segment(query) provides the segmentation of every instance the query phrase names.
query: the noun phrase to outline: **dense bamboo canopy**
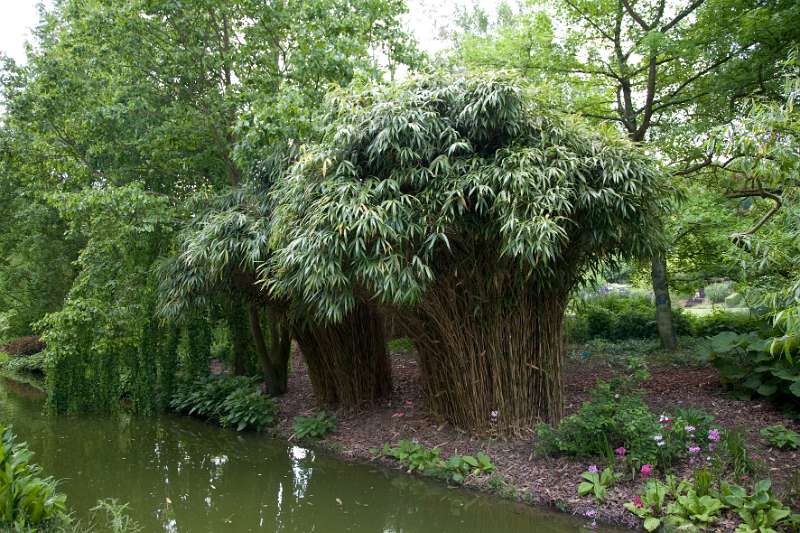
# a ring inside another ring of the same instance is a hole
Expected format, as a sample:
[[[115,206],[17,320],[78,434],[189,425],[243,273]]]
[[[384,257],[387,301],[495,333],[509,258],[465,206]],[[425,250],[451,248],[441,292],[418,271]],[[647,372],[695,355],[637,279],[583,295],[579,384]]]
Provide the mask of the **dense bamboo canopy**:
[[[275,276],[267,280],[274,293],[303,299],[322,320],[337,322],[362,301],[376,302],[400,314],[419,350],[433,410],[459,425],[482,429],[490,411],[502,408],[502,425],[515,428],[539,418],[558,419],[561,411],[561,322],[568,293],[585,271],[616,257],[647,257],[658,244],[659,224],[669,198],[658,165],[614,131],[589,127],[581,121],[562,119],[545,110],[511,79],[496,76],[475,78],[419,78],[394,87],[367,87],[362,90],[334,93],[329,102],[329,127],[322,142],[307,148],[274,192],[277,206],[273,223],[276,252],[270,263]]]

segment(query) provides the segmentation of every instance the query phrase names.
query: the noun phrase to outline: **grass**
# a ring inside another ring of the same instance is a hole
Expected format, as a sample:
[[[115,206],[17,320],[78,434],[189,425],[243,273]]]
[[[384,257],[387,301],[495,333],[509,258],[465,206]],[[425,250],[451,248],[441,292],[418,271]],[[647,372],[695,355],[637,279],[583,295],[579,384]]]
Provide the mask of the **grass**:
[[[406,337],[395,338],[387,342],[387,348],[389,352],[411,352],[414,348],[413,342],[410,338]]]

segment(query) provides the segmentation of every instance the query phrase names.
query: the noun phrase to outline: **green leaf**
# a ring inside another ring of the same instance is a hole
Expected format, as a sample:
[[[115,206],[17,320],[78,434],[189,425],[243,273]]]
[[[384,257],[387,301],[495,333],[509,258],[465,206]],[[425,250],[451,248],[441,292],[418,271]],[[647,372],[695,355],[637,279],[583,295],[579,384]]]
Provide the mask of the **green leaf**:
[[[592,493],[594,488],[594,484],[587,482],[581,482],[578,487],[578,492],[579,496],[585,496]]]
[[[661,519],[653,517],[649,517],[644,520],[643,526],[645,530],[649,532],[653,532],[661,526]]]

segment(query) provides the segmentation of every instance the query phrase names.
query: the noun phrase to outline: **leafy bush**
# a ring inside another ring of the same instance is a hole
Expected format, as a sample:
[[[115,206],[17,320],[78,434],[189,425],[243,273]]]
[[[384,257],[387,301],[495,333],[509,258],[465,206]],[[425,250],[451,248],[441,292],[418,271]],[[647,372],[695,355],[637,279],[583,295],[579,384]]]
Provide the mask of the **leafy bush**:
[[[210,376],[195,381],[181,384],[177,387],[170,405],[173,410],[183,413],[200,416],[226,427],[235,427],[238,432],[244,429],[253,429],[260,431],[274,424],[277,408],[273,399],[261,393],[257,378],[221,376]]]
[[[766,336],[772,332],[772,327],[771,323],[767,317],[754,313],[737,313],[716,309],[711,313],[706,315],[698,316],[687,314],[691,335],[698,337],[707,337],[716,335],[723,332],[747,333],[753,331],[763,332]]]
[[[704,292],[706,297],[713,303],[723,303],[726,297],[730,295],[733,291],[731,284],[727,282],[720,283],[714,283],[705,287]]]
[[[652,412],[642,399],[640,391],[635,388],[636,381],[640,378],[640,374],[624,379],[618,378],[608,382],[599,382],[592,392],[592,398],[583,404],[577,413],[567,417],[555,428],[541,423],[537,429],[537,452],[544,454],[558,453],[580,457],[592,457],[601,456],[613,458],[616,450],[624,450],[624,459],[636,468],[645,464],[655,465],[663,469],[668,467],[678,459],[687,455],[696,442],[705,443],[713,418],[697,410],[680,411],[675,417],[659,416]],[[690,423],[680,415],[690,418]]]
[[[244,387],[235,390],[228,395],[222,403],[221,410],[220,424],[224,427],[235,427],[238,432],[248,427],[259,432],[274,425],[277,408],[275,402],[256,388]]]
[[[763,428],[760,432],[761,436],[765,438],[770,446],[781,449],[796,449],[800,448],[800,434],[786,428],[782,425],[774,425]]]
[[[667,512],[667,522],[679,529],[699,530],[706,531],[720,516],[723,506],[722,501],[710,495],[700,496],[691,488],[682,494],[677,494],[676,500],[668,505]]]
[[[298,416],[294,418],[293,425],[294,436],[300,439],[310,438],[311,439],[319,439],[323,438],[329,433],[335,430],[337,424],[337,420],[335,416],[322,410],[310,416]]]
[[[773,340],[763,338],[756,333],[738,334],[731,332],[723,332],[711,338],[708,356],[711,362],[719,371],[723,383],[729,387],[741,398],[749,398],[755,395],[785,401],[796,405],[800,404],[800,359],[797,354],[781,352],[774,354],[769,351]]]
[[[16,530],[26,530],[30,528],[42,529],[55,524],[69,523],[66,506],[66,496],[57,491],[57,483],[50,477],[42,477],[40,467],[30,462],[32,455],[24,443],[17,443],[16,438],[11,429],[0,425],[0,526],[12,527]]]
[[[570,341],[579,341],[597,337],[612,340],[620,340],[632,338],[653,338],[658,336],[655,320],[655,311],[653,303],[648,297],[611,294],[589,298],[577,303],[575,317],[567,320],[567,334]],[[673,314],[673,323],[678,335],[690,332],[689,320],[680,309],[674,309]]]
[[[24,356],[36,354],[44,350],[45,346],[39,336],[27,336],[14,339],[8,342],[4,345],[0,347],[0,352],[4,352],[14,356]]]
[[[487,454],[480,452],[473,456],[453,454],[445,460],[441,456],[441,450],[435,447],[429,448],[423,444],[407,440],[399,440],[395,446],[384,444],[382,453],[397,460],[402,464],[407,467],[409,472],[417,471],[430,476],[447,479],[457,482],[461,482],[468,476],[474,476],[491,473],[496,469]]]

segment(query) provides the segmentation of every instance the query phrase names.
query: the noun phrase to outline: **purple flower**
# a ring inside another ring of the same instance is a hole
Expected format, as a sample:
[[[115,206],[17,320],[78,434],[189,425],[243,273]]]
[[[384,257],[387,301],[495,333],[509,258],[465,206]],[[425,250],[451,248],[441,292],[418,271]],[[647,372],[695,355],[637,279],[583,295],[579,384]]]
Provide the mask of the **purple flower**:
[[[598,473],[598,469],[596,465],[590,465],[588,468],[588,472],[591,473]]]
[[[716,442],[719,442],[721,437],[719,429],[711,429],[708,434],[708,440]]]
[[[491,411],[490,415],[493,420],[497,418],[498,416],[498,411],[494,410],[492,411]]]
[[[624,457],[625,456],[627,451],[626,448],[622,447],[620,447],[615,450],[616,455],[620,457]]]
[[[694,454],[698,453],[701,449],[699,446],[693,445],[689,447],[688,450],[690,453]]]
[[[692,433],[696,430],[695,426],[689,425],[688,424],[685,428],[685,429],[688,433]]]
[[[596,511],[593,509],[588,509],[584,514],[585,517],[590,518],[594,518],[596,515]]]

